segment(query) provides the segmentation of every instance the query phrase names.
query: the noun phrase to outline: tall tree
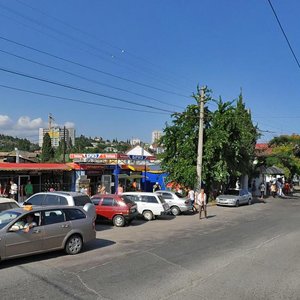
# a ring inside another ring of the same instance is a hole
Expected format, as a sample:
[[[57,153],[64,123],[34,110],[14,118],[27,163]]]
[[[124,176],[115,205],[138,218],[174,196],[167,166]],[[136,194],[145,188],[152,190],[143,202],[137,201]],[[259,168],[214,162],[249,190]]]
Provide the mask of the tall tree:
[[[217,101],[217,108],[214,112],[210,112],[206,107],[205,114],[205,121],[202,177],[208,189],[214,185],[226,185],[233,179],[247,173],[251,168],[253,162],[255,143],[258,136],[256,126],[253,125],[250,112],[246,110],[243,100],[241,94],[235,106],[235,101],[231,101],[223,102],[221,98]],[[199,120],[199,89],[198,94],[194,97],[197,102],[197,105],[189,105],[183,113],[178,113],[173,115],[172,125],[166,125],[163,136],[159,142],[164,147],[165,151],[161,156],[162,162],[162,166],[169,174],[170,179],[187,186],[195,186],[197,178],[196,170]]]
[[[48,162],[53,160],[54,158],[54,152],[53,148],[51,144],[51,139],[48,133],[46,133],[43,138],[42,154],[41,157],[42,162]]]

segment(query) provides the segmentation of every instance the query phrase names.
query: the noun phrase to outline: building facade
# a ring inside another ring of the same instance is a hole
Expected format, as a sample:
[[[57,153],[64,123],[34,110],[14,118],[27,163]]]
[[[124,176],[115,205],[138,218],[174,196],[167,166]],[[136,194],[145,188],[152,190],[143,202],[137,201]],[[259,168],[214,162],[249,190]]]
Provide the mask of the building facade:
[[[39,128],[39,146],[42,147],[43,143],[43,139],[45,134],[48,133],[50,137],[52,147],[56,148],[59,146],[59,142],[63,140],[67,141],[71,140],[73,146],[75,143],[75,129],[73,128],[68,128],[62,127],[64,128],[58,127],[53,127],[51,128]]]

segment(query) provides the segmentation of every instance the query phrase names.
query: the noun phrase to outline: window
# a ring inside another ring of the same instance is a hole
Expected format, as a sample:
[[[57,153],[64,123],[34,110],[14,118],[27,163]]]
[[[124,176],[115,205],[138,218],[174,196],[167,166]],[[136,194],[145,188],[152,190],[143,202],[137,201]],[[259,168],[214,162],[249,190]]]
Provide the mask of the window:
[[[141,201],[139,197],[136,195],[122,195],[122,196],[126,202],[127,201],[139,202]]]
[[[59,205],[59,200],[57,195],[46,195],[44,203],[44,205]]]
[[[101,205],[104,206],[114,206],[114,199],[112,198],[104,198],[102,201]]]
[[[33,196],[25,202],[25,204],[38,205],[42,205],[43,201],[45,197],[45,195],[43,194],[37,194]]]
[[[165,199],[173,199],[173,198],[172,194],[168,193],[165,193],[163,192],[158,194],[160,195]]]
[[[87,203],[92,203],[89,197],[90,196],[84,195],[80,196],[75,196],[74,198],[74,202],[75,206],[83,206]]]
[[[154,203],[158,203],[158,201],[156,197],[154,196],[141,196],[141,201],[143,202]]]
[[[92,201],[94,205],[99,205],[100,199],[101,198],[93,198]]]
[[[86,216],[81,210],[77,209],[65,209],[64,211],[66,215],[66,219],[71,221],[73,220],[82,219],[86,218]]]
[[[68,205],[68,202],[66,198],[62,196],[58,196],[58,203],[61,205]]]
[[[19,206],[15,203],[11,202],[7,202],[5,203],[1,203],[0,206],[0,211],[8,210],[14,208],[18,208]]]
[[[130,204],[133,205],[136,203],[134,201],[126,197],[123,196],[121,197],[126,204]]]
[[[48,211],[44,211],[44,225],[48,225],[63,222],[65,222],[65,218],[64,213],[60,210],[46,210]]]

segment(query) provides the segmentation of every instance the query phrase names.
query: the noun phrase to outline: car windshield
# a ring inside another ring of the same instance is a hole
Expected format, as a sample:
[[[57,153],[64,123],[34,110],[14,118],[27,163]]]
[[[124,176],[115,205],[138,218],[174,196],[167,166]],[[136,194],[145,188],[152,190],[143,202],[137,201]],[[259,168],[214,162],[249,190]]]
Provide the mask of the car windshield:
[[[0,229],[1,229],[7,225],[7,224],[21,215],[21,213],[19,212],[14,211],[10,210],[7,210],[0,213]]]
[[[6,202],[4,203],[0,203],[0,212],[11,209],[17,208],[19,207],[18,204],[17,204],[13,202]]]
[[[238,196],[239,194],[239,190],[238,190],[231,189],[226,191],[225,190],[224,195],[233,195]]]
[[[135,202],[126,197],[122,197],[123,201],[127,204],[135,205]]]
[[[181,193],[175,192],[176,196],[179,198],[184,198],[184,197]]]

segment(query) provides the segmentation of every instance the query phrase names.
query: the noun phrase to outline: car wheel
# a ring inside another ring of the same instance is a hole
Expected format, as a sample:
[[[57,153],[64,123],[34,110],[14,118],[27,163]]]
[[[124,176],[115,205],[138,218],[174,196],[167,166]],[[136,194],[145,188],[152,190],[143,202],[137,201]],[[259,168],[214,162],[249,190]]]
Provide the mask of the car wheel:
[[[251,205],[252,203],[252,199],[248,199],[248,205]]]
[[[238,207],[239,207],[239,200],[237,200],[235,206]]]
[[[153,213],[151,211],[147,210],[143,212],[143,217],[148,221],[152,220],[153,218]]]
[[[114,215],[113,222],[114,226],[119,227],[123,227],[125,224],[125,218],[121,215],[116,215],[115,217]]]
[[[180,210],[177,206],[173,206],[172,208],[171,206],[171,213],[175,216],[179,215],[181,211]]]
[[[65,247],[65,251],[67,254],[74,255],[79,253],[82,249],[83,245],[83,241],[80,235],[74,234],[76,235],[72,235],[67,241]]]

